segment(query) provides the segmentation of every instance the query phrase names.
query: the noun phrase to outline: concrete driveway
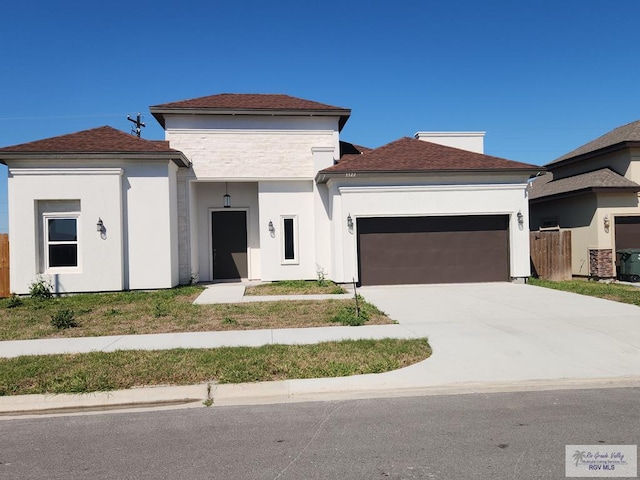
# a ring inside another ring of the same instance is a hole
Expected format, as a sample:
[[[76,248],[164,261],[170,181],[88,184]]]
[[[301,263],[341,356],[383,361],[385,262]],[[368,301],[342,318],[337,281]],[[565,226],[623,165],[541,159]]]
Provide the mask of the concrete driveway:
[[[434,354],[426,361],[401,371],[419,383],[437,385],[464,382],[504,382],[558,379],[595,379],[621,377],[640,377],[640,307],[528,285],[505,283],[482,284],[362,287],[361,294],[413,333],[428,336]]]

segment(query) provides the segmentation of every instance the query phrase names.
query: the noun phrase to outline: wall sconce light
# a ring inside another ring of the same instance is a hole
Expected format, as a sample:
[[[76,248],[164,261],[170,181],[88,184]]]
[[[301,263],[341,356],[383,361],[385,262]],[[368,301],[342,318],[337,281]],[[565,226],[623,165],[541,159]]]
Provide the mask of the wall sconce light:
[[[105,229],[104,224],[100,216],[97,222],[96,227],[97,232],[103,233]]]
[[[519,226],[522,227],[524,223],[524,217],[521,211],[518,211],[517,216],[517,221]]]
[[[604,227],[605,231],[608,232],[610,227],[610,220],[608,215],[605,215],[603,219]]]
[[[353,229],[353,220],[351,215],[349,214],[348,213],[347,221],[347,225],[349,230]]]
[[[228,185],[226,181],[225,183],[225,194],[223,197],[223,207],[226,208],[230,208],[231,204],[231,198],[229,194],[228,193]]]
[[[275,229],[272,221],[270,220],[268,224],[268,229],[271,234],[275,233]]]

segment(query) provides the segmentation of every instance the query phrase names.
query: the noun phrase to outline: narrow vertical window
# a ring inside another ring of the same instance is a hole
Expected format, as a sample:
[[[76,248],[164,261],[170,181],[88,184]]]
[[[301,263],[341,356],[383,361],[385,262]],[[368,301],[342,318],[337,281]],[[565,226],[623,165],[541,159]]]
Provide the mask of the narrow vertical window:
[[[77,223],[77,218],[45,218],[46,228],[45,241],[46,239],[47,265],[48,268],[64,267],[78,267],[78,246]]]
[[[286,217],[282,217],[283,247],[283,257],[282,259],[283,263],[298,263],[297,229],[297,222],[295,216],[288,216]]]

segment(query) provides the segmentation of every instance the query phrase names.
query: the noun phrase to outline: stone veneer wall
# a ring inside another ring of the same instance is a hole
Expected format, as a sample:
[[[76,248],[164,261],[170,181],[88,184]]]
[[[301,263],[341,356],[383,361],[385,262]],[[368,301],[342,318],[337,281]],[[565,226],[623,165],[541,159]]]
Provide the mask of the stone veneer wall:
[[[191,279],[196,272],[192,272],[189,253],[190,245],[189,199],[189,191],[188,193],[189,180],[195,178],[192,169],[180,168],[177,174],[177,190],[178,212],[178,245],[179,267],[179,284],[189,284],[193,280],[198,280],[197,278]]]
[[[613,260],[612,249],[590,249],[589,252],[590,269],[589,270],[590,276],[601,278],[609,278],[614,277]]]

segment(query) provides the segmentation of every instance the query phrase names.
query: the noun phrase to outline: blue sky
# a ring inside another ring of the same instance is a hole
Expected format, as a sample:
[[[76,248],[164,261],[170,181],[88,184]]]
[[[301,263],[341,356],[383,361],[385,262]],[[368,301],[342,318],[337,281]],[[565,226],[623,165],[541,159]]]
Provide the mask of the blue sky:
[[[147,110],[150,105],[225,92],[246,93],[283,93],[352,109],[352,115],[341,138],[373,148],[420,130],[484,130],[486,154],[542,165],[619,125],[640,119],[640,40],[637,33],[640,4],[637,0],[566,0],[518,2],[512,0],[462,1],[401,0],[247,1],[118,1],[100,2],[5,0],[0,7],[0,51],[3,65],[0,77],[0,147],[107,125],[127,131],[132,127],[125,117],[141,111],[147,124],[143,138],[163,139],[163,131]],[[6,167],[0,171],[0,231],[7,231]]]

